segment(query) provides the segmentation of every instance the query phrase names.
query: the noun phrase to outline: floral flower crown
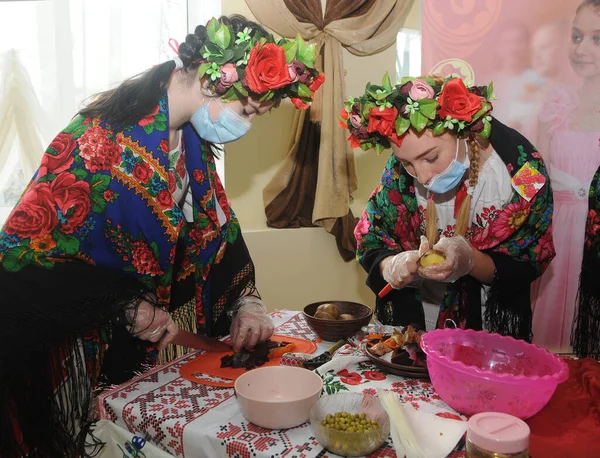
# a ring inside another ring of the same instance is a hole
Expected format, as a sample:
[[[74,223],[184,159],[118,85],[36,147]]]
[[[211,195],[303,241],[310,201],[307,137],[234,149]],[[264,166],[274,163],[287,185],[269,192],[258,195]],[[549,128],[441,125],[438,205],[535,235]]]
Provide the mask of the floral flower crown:
[[[200,77],[207,77],[211,89],[226,101],[238,99],[252,95],[263,101],[288,97],[297,108],[307,109],[310,105],[315,92],[326,78],[315,69],[316,52],[315,44],[309,45],[299,36],[294,40],[282,38],[277,40],[270,34],[264,35],[260,30],[253,30],[247,27],[236,35],[231,27],[213,18],[207,25],[207,39],[201,50],[202,59],[199,68]]]
[[[433,135],[439,135],[446,131],[453,132],[460,137],[474,135],[483,145],[487,142],[491,128],[489,114],[492,110],[493,86],[491,82],[489,86],[472,86],[467,88],[461,78],[451,77],[445,80],[427,77],[421,78],[405,77],[397,86],[392,86],[387,72],[381,86],[367,84],[365,93],[361,97],[350,99],[341,111],[340,126],[350,131],[349,139],[353,148],[360,147],[365,151],[374,147],[378,154],[391,147],[391,141],[400,146],[410,127],[420,132],[427,128],[433,130]]]

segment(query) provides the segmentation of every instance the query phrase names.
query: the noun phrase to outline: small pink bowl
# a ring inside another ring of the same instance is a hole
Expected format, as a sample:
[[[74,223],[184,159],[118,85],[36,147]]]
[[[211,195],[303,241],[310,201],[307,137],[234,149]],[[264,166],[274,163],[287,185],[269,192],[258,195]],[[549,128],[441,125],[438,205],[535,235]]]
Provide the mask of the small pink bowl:
[[[237,379],[234,386],[237,398],[244,417],[250,422],[258,426],[270,429],[288,429],[304,423],[308,421],[311,406],[319,399],[323,385],[321,377],[312,371],[302,368],[287,366],[270,366],[255,369],[247,372]]]
[[[503,412],[525,420],[537,413],[548,403],[558,384],[568,379],[568,365],[557,356],[537,346],[521,340],[482,331],[455,329],[441,329],[425,333],[422,337],[421,346],[427,357],[427,365],[432,383],[439,396],[452,408],[467,415],[471,415],[481,412]]]

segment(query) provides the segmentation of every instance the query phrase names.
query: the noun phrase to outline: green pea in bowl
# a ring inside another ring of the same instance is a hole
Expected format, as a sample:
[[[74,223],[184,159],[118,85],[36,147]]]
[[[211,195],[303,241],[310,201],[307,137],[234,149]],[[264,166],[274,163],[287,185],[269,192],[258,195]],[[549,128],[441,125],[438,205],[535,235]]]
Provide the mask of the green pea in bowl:
[[[335,454],[352,457],[368,455],[378,449],[388,437],[390,432],[390,425],[388,416],[377,397],[371,395],[359,393],[339,393],[321,397],[311,408],[309,415],[311,426],[320,445]]]

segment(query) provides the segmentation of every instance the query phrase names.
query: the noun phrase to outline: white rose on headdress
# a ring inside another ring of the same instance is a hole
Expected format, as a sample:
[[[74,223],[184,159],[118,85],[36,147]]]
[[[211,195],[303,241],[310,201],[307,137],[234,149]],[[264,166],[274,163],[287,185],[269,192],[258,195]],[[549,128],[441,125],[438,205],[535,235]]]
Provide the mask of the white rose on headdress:
[[[434,98],[434,90],[429,84],[422,80],[417,79],[412,82],[413,83],[408,95],[413,100],[417,100],[430,98]]]

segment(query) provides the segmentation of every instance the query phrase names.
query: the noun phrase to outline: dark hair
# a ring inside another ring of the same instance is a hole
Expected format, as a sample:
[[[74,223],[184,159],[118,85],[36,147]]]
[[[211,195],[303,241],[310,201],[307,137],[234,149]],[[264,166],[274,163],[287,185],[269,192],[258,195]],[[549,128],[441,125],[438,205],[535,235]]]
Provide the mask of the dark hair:
[[[600,13],[600,0],[584,0],[578,7],[576,11],[576,14],[580,12],[583,8],[589,6],[595,8],[597,13]]]
[[[116,88],[92,96],[91,101],[84,108],[79,111],[80,115],[91,118],[99,117],[110,123],[113,127],[117,128],[135,124],[152,112],[167,89],[170,78],[175,67],[175,63],[172,59],[124,81]],[[201,51],[207,36],[205,25],[198,25],[193,34],[188,34],[184,42],[179,45],[178,56],[182,60],[185,70],[195,77],[202,58]],[[260,31],[263,35],[267,34],[264,28],[240,15],[220,16],[219,21],[232,27],[235,35],[246,27]],[[212,149],[215,154],[214,144]]]

